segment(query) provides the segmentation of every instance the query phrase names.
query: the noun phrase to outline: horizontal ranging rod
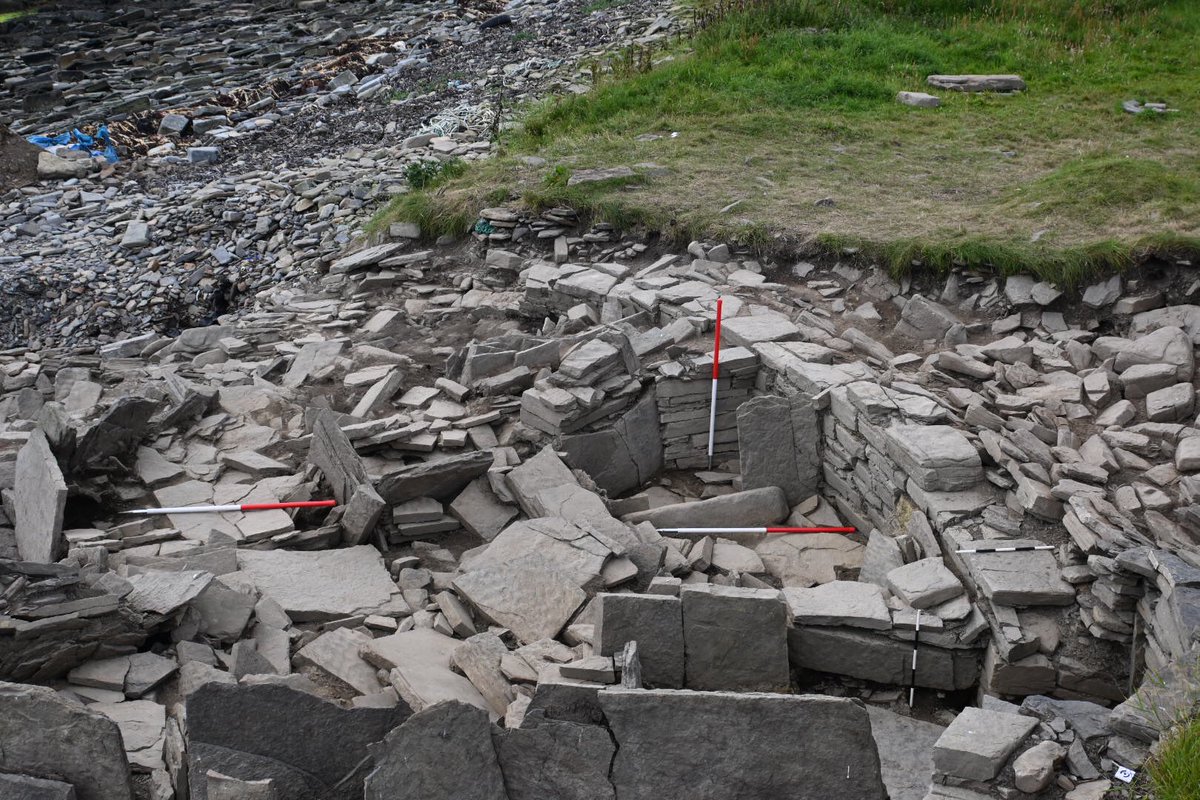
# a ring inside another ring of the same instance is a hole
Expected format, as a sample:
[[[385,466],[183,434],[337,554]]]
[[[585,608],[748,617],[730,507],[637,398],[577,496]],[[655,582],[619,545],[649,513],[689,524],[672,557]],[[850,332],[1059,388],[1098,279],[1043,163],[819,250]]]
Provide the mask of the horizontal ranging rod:
[[[127,514],[148,515],[203,513],[245,512],[283,509],[312,508],[329,508],[337,505],[337,500],[321,500],[317,501],[305,501],[251,504],[215,505],[157,508],[129,510],[122,512]]]
[[[1056,547],[1049,545],[1040,545],[1038,546],[1023,546],[1001,547],[995,547],[972,549],[960,549],[955,551],[955,553],[988,553],[1011,552],[1018,552],[1044,550],[1052,550]]]
[[[678,528],[657,528],[659,533],[706,534],[739,533],[780,534],[803,533],[851,533],[856,532],[856,528],[852,527],[682,527]]]

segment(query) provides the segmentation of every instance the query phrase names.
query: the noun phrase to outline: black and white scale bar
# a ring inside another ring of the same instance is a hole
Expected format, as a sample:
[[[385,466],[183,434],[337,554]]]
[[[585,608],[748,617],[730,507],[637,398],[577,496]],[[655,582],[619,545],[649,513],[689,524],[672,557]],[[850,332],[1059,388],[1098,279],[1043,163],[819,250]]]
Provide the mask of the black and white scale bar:
[[[1024,546],[998,547],[971,549],[959,549],[954,552],[959,554],[968,553],[988,553],[1011,552],[1037,551],[1040,550],[1054,550],[1056,546],[1046,545],[1040,545],[1038,546]]]
[[[914,706],[915,692],[915,679],[917,664],[917,654],[921,615],[921,611],[919,608],[917,611],[914,635],[914,645],[912,653],[912,657],[910,675],[910,708]]]

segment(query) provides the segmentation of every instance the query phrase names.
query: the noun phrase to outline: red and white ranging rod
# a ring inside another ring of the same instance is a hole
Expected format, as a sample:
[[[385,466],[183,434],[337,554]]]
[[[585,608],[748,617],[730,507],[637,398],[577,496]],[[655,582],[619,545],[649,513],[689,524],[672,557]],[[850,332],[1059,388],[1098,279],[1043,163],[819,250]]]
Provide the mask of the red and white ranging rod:
[[[337,505],[337,500],[321,500],[317,501],[305,501],[249,504],[211,505],[158,508],[127,510],[121,513],[141,515],[155,515],[201,513],[247,512],[282,509],[313,508],[329,508]]]
[[[719,365],[720,343],[722,312],[723,301],[718,297],[716,305],[716,315],[712,377],[710,415],[707,450],[708,468],[712,468],[714,452],[715,422],[717,410],[717,399],[719,375]]]
[[[706,534],[750,533],[767,534],[818,533],[856,533],[856,527],[836,527],[828,526],[826,527],[697,527],[657,528],[659,533]]]

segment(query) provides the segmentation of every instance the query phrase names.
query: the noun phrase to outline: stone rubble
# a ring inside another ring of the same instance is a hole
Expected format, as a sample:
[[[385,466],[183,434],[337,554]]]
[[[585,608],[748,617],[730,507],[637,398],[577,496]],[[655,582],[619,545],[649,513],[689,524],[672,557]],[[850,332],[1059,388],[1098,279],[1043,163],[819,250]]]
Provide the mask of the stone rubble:
[[[0,239],[39,271],[100,251],[114,261],[104,280],[133,298],[132,276],[176,264],[202,285],[215,262],[260,261],[242,307],[220,307],[206,325],[155,326],[139,300],[121,314],[60,304],[45,338],[0,352],[0,756],[0,782],[84,798],[212,798],[814,797],[972,798],[1055,791],[1090,797],[1122,766],[1139,769],[1170,718],[1192,697],[1200,636],[1200,425],[1192,419],[1200,305],[1152,278],[1113,278],[1073,296],[1029,275],[1001,279],[960,269],[945,287],[922,287],[849,262],[797,272],[728,244],[693,242],[685,251],[559,210],[486,209],[461,249],[424,246],[406,224],[353,246],[377,181],[385,194],[420,154],[484,155],[481,129],[411,137],[402,147],[272,172],[250,156],[260,123],[354,107],[437,63],[435,43],[470,49],[484,15],[431,3],[411,10],[411,30],[350,3],[340,23],[302,2],[262,37],[274,46],[222,86],[223,97],[257,84],[274,60],[295,80],[317,69],[313,90],[207,109],[200,82],[128,93],[126,114],[156,121],[144,164],[159,171],[158,196],[107,174],[4,197],[3,219],[36,227]],[[57,90],[63,115],[77,109],[91,81],[72,65],[124,64],[129,52],[119,43],[104,50],[16,51],[12,97]],[[249,55],[246,26],[202,48],[203,17],[188,11],[177,57],[206,64]],[[120,513],[138,507],[302,501],[335,498],[335,509],[137,517]],[[162,136],[196,147],[220,140],[219,171],[183,178]],[[777,526],[854,526],[855,534],[681,534],[664,528]],[[716,299],[725,310],[713,458],[707,452]],[[904,731],[919,722],[926,751],[917,774],[901,774]],[[645,38],[659,23],[635,6],[611,36]],[[52,220],[90,217],[88,234],[54,246]],[[504,71],[532,95],[551,68],[533,63]],[[931,725],[906,708],[908,688],[942,706]],[[551,10],[530,2],[510,8],[550,26]],[[48,90],[34,66],[54,63],[64,86]],[[22,127],[56,122],[54,112],[22,120]],[[843,697],[812,693],[832,681]]]

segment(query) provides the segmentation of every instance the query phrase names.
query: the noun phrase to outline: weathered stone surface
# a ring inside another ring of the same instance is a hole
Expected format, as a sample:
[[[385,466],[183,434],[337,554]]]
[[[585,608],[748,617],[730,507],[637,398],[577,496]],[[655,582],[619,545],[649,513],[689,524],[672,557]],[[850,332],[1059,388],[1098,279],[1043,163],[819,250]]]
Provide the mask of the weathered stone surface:
[[[683,586],[681,592],[685,653],[685,685],[691,689],[758,691],[786,691],[790,683],[787,649],[787,607],[779,591],[702,584]]]
[[[731,345],[750,348],[759,343],[791,340],[799,337],[800,329],[783,315],[774,313],[736,317],[724,320],[722,332]]]
[[[128,763],[117,724],[103,715],[68,702],[49,688],[0,682],[0,771],[66,782],[74,786],[78,800],[132,800],[133,793],[128,771]]]
[[[365,780],[364,800],[509,800],[493,743],[488,715],[479,708],[449,700],[416,713],[371,749],[376,764]]]
[[[474,570],[455,579],[453,588],[486,618],[496,624],[510,628],[520,641],[526,643],[556,636],[587,597],[574,580],[558,571],[554,563],[530,555],[518,565],[500,565]]]
[[[362,694],[367,695],[378,692],[383,688],[376,675],[376,669],[361,658],[360,651],[374,640],[371,636],[346,628],[336,628],[320,635],[296,653],[294,661],[298,665],[316,667]]]
[[[663,447],[655,391],[649,391],[631,408],[610,426],[598,432],[564,436],[560,445],[572,467],[584,471],[612,497],[643,485],[663,469]]]
[[[965,590],[958,578],[947,568],[939,556],[920,560],[892,570],[887,576],[889,588],[899,597],[914,608],[923,609],[929,608],[961,595]]]
[[[1037,725],[1037,720],[1019,715],[985,710],[967,706],[955,719],[938,740],[933,751],[934,764],[938,772],[962,778],[987,781],[994,778],[1012,753]]]
[[[451,670],[454,654],[462,642],[432,629],[419,628],[372,640],[360,651],[364,659],[378,668],[388,670],[390,682],[404,702],[416,712],[445,701],[454,700],[488,710],[488,703],[471,681]]]
[[[882,778],[891,800],[924,800],[933,775],[932,747],[945,729],[941,726],[898,714],[874,705],[868,705],[867,710],[881,765]]]
[[[777,486],[771,486],[724,495],[701,501],[675,504],[627,515],[623,519],[633,524],[649,522],[656,527],[746,527],[772,525],[787,517],[789,509],[784,491]]]
[[[279,550],[265,551],[238,550],[239,567],[263,594],[272,598],[296,621],[319,621],[372,612],[387,603],[398,589],[389,576],[378,551],[369,544],[337,550],[309,552]]]
[[[119,398],[101,417],[80,435],[74,452],[71,457],[70,468],[72,472],[102,465],[110,457],[127,455],[133,451],[145,432],[159,403],[133,395]]]
[[[601,582],[601,572],[605,562],[613,553],[611,546],[588,526],[577,525],[556,516],[515,522],[502,531],[488,546],[464,558],[460,566],[463,572],[470,573],[483,568],[496,567],[516,568],[528,564],[537,569],[548,568],[565,577],[582,589],[596,589]]]
[[[1006,92],[1025,91],[1026,85],[1021,77],[1016,75],[929,75],[927,81],[931,86],[961,92]]]
[[[57,461],[41,429],[33,431],[17,455],[14,493],[16,542],[19,554],[23,560],[44,563],[58,561],[66,546],[62,536],[63,520],[68,490]]]
[[[863,630],[814,626],[797,626],[788,631],[789,656],[793,665],[817,671],[843,675],[885,684],[906,685],[911,681],[912,643]],[[921,648],[916,675],[916,686],[946,690],[968,689],[977,684],[980,672],[980,661],[978,651],[925,646]]]
[[[499,716],[503,716],[516,695],[502,671],[501,663],[508,650],[501,639],[494,633],[486,632],[473,635],[455,649],[452,658],[454,664],[471,682],[485,699],[492,711]]]
[[[480,477],[471,482],[449,505],[449,512],[469,531],[489,543],[518,513],[518,509],[501,501],[495,494],[486,477]]]
[[[234,685],[210,683],[196,690],[186,701],[192,798],[204,799],[204,775],[209,768],[241,780],[276,778],[280,783],[280,796],[305,800],[349,800],[362,796],[361,782],[369,767],[367,745],[377,742],[409,716],[410,710],[402,703],[394,708],[345,709],[308,693],[279,685]],[[292,794],[286,787],[297,785],[296,772],[304,774],[303,790]],[[196,744],[207,746],[193,753]]]
[[[939,425],[898,425],[885,430],[887,451],[920,488],[929,491],[953,491],[971,488],[983,478],[982,465],[977,451],[961,432],[949,426]]]
[[[601,727],[554,720],[541,720],[534,726],[493,733],[496,751],[509,800],[613,800],[615,793],[608,776],[615,752],[615,745],[608,731]]]
[[[948,309],[915,293],[905,304],[901,313],[901,319],[893,331],[898,335],[920,341],[931,339],[941,339],[951,327],[961,322]]]
[[[375,487],[385,502],[393,505],[420,497],[432,497],[442,502],[449,502],[472,481],[485,473],[493,463],[493,455],[488,451],[473,451],[405,467],[382,477]]]
[[[1071,585],[1062,579],[1056,559],[1051,551],[1027,551],[1010,553],[963,554],[963,560],[971,578],[987,597],[997,604],[1005,606],[1072,605],[1075,601],[1075,592]],[[1033,540],[978,540],[970,545],[976,547],[1033,545],[1041,543]]]
[[[192,571],[174,572],[148,571],[128,576],[127,581],[133,585],[133,590],[125,597],[125,601],[132,608],[138,611],[166,615],[171,613],[195,598],[209,586],[214,576],[209,572]]]
[[[332,412],[322,412],[314,424],[308,457],[308,461],[320,469],[339,503],[347,507],[340,522],[345,542],[351,545],[365,544],[384,511],[385,504],[371,485],[363,463],[344,432],[340,429]]]
[[[164,706],[150,700],[131,700],[122,702],[92,704],[89,709],[103,714],[114,721],[118,726],[129,763],[135,769],[144,773],[163,768],[163,753],[166,718]]]
[[[866,709],[855,701],[808,695],[747,694],[724,692],[608,689],[599,695],[618,747],[611,778],[621,800],[659,800],[666,797],[687,797],[693,800],[777,800],[784,797],[796,800],[825,800],[836,797],[876,800],[886,797]],[[724,732],[719,738],[710,735],[715,729]]]
[[[779,579],[784,586],[807,587],[836,580],[838,568],[856,568],[862,565],[865,549],[863,545],[842,534],[827,533],[823,534],[795,534],[770,536],[756,547],[756,551],[762,559],[769,574]]]
[[[1023,752],[1013,762],[1014,775],[1016,787],[1027,794],[1035,794],[1048,787],[1055,775],[1058,763],[1066,756],[1066,750],[1056,742],[1044,741]]]
[[[240,780],[224,775],[210,769],[206,773],[206,788],[207,800],[280,800],[275,790],[275,782],[271,779],[247,781]]]
[[[677,597],[658,595],[618,594],[599,594],[597,600],[593,645],[598,653],[605,656],[618,655],[628,641],[637,641],[643,684],[650,688],[682,688],[684,684],[684,646],[682,604]]]
[[[846,581],[835,581],[813,588],[786,587],[783,592],[795,625],[843,626],[879,630],[890,630],[892,626],[891,613],[885,602],[881,588],[875,584]]]
[[[15,774],[0,773],[0,796],[9,800],[77,800],[78,795],[70,784],[60,781],[50,780]]]
[[[739,453],[744,488],[749,490],[776,485],[784,491],[789,506],[797,504],[815,494],[820,481],[819,432],[817,416],[811,404],[803,400],[772,396],[755,397],[742,404],[737,412]]]

